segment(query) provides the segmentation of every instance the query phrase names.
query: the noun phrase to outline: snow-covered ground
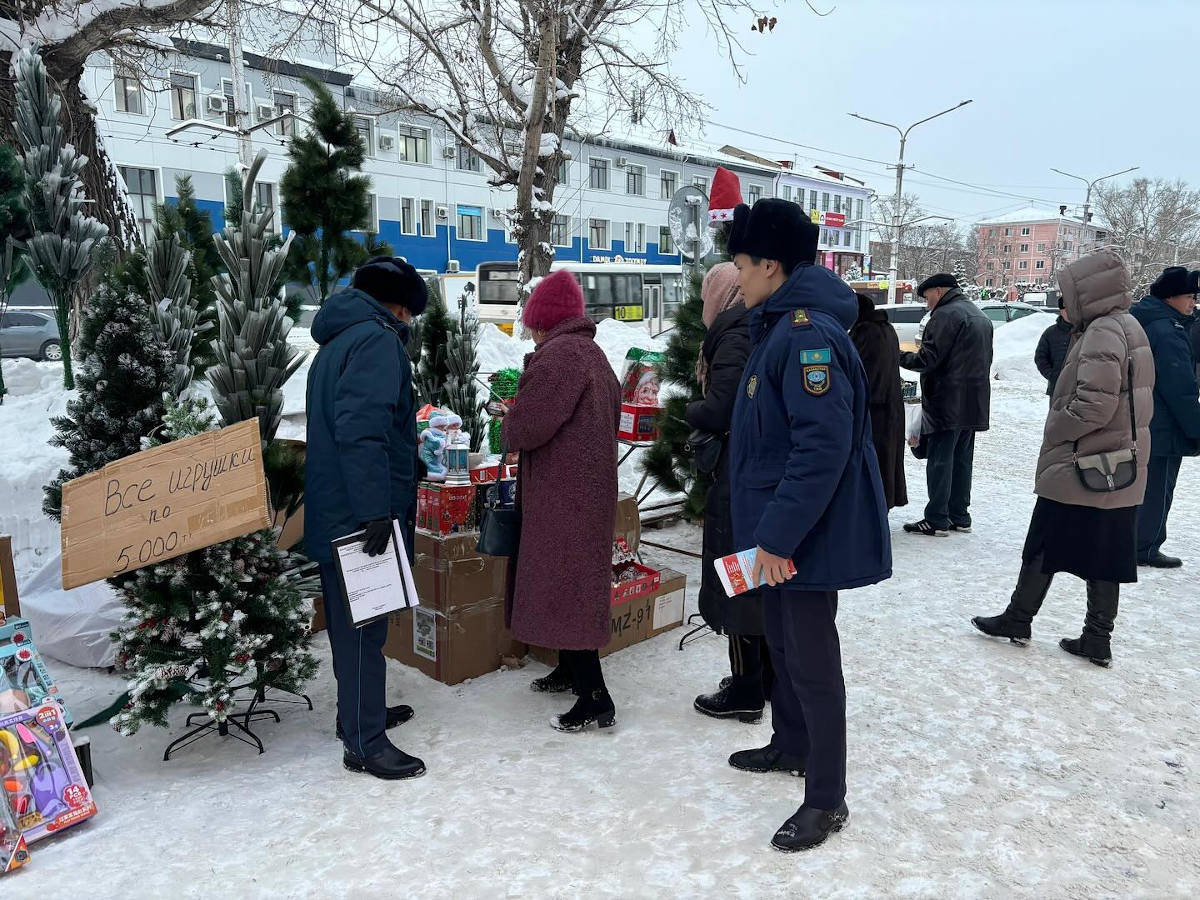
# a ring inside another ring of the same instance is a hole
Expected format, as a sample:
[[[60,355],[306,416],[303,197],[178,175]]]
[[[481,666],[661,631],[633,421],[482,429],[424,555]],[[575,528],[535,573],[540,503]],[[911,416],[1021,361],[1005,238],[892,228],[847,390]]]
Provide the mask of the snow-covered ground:
[[[815,852],[786,857],[767,847],[773,831],[802,801],[802,783],[785,776],[750,776],[727,767],[729,752],[767,742],[771,728],[708,720],[691,710],[693,695],[712,688],[727,666],[724,644],[710,635],[678,651],[679,630],[621,652],[604,662],[620,720],[614,734],[559,735],[547,721],[567,703],[526,689],[543,666],[496,673],[450,689],[396,663],[389,664],[389,698],[416,706],[417,718],[391,734],[401,747],[426,759],[430,772],[413,783],[388,784],[343,771],[333,733],[334,698],[325,640],[318,638],[323,668],[310,690],[317,711],[291,710],[280,724],[259,727],[268,750],[261,758],[239,743],[208,740],[163,764],[162,748],[182,731],[182,708],[170,732],[149,729],[130,739],[103,728],[92,730],[100,814],[88,824],[35,846],[31,866],[2,880],[5,893],[42,888],[52,870],[57,893],[85,897],[864,897],[1194,897],[1200,895],[1199,619],[1193,582],[1200,555],[1184,537],[1200,524],[1194,463],[1184,463],[1166,549],[1185,558],[1181,571],[1141,571],[1142,582],[1125,590],[1114,641],[1115,668],[1104,671],[1058,650],[1058,637],[1078,634],[1084,611],[1082,584],[1068,577],[1054,584],[1027,649],[980,637],[968,617],[1002,610],[1012,586],[1030,511],[1032,476],[1046,402],[1030,358],[1038,329],[1016,322],[997,331],[993,426],[977,443],[972,534],[933,539],[904,535],[899,525],[919,515],[925,496],[922,464],[908,460],[910,506],[892,514],[896,574],[889,582],[842,594],[840,622],[849,701],[849,827]],[[0,486],[30,470],[48,431],[36,418],[57,403],[46,390],[20,393],[0,407]],[[122,678],[50,663],[77,715],[102,707],[123,688]],[[36,490],[17,490],[0,496],[0,528],[39,517]],[[688,611],[693,611],[700,564],[682,556],[651,550],[649,560],[689,574]],[[697,550],[699,530],[679,524],[647,538]],[[5,375],[34,378],[35,369],[5,361]]]

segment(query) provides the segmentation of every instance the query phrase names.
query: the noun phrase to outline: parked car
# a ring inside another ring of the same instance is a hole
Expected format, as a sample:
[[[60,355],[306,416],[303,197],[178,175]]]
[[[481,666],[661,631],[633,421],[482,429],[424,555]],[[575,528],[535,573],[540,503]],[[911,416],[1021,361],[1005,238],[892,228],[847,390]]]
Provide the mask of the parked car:
[[[920,326],[923,320],[928,314],[928,309],[924,303],[901,303],[897,304],[881,304],[876,308],[884,311],[897,334],[902,351],[916,351],[920,332]]]
[[[995,327],[1035,313],[1042,313],[1057,316],[1059,310],[1034,305],[1019,301],[1013,302],[988,302],[979,304],[980,308]]]
[[[53,316],[45,313],[24,310],[6,312],[0,319],[0,354],[4,357],[26,357],[38,360],[59,360],[63,357],[57,324]]]

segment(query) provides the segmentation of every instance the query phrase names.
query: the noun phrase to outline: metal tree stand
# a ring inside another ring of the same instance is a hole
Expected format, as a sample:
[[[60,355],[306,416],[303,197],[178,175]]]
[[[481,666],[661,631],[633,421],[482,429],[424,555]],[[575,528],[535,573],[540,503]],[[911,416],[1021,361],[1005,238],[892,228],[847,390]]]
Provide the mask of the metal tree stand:
[[[168,762],[173,753],[186,747],[213,733],[220,737],[232,737],[257,749],[259,756],[265,752],[265,746],[250,726],[256,721],[270,720],[278,724],[281,720],[279,713],[273,709],[261,707],[267,701],[267,689],[261,686],[255,687],[251,681],[231,688],[236,692],[254,691],[252,695],[235,698],[232,702],[236,704],[247,703],[246,711],[230,712],[223,721],[218,721],[208,712],[192,713],[186,717],[185,726],[192,729],[169,744],[164,753],[163,760]],[[288,699],[272,696],[270,703],[305,704],[310,712],[314,709],[311,699],[307,695],[296,693],[273,687],[270,691],[288,694],[299,699]]]

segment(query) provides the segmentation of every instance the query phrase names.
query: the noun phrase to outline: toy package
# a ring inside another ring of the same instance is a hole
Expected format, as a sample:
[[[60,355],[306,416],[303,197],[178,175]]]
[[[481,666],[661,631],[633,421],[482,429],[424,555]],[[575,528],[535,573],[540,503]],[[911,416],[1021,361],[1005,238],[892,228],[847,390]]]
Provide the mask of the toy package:
[[[25,840],[18,825],[16,814],[13,810],[6,791],[0,788],[0,874],[12,871],[28,862],[29,854]],[[7,771],[0,764],[0,779],[7,779]]]
[[[656,366],[663,361],[663,354],[632,347],[627,354],[621,383],[622,397],[620,422],[618,436],[622,440],[634,442],[650,442],[657,438],[657,418],[661,410],[659,395],[660,382]]]
[[[59,708],[54,702],[45,702],[33,708],[0,717],[0,778],[25,840],[29,844],[88,819],[97,812]]]
[[[58,704],[61,714],[69,727],[73,720],[61,697],[60,692],[33,641],[32,632],[28,621],[21,619],[9,619],[7,623],[0,627],[0,715],[5,715],[39,705],[44,701],[51,700]]]

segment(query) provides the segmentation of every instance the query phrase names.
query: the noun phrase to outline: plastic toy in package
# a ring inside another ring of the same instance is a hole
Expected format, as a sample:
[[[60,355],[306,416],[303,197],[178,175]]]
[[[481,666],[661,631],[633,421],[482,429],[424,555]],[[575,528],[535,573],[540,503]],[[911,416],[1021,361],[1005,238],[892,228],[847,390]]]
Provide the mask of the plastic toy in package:
[[[56,702],[68,726],[72,724],[71,714],[61,699],[60,692],[33,641],[32,633],[27,621],[10,619],[0,635],[0,716],[37,706],[47,699]]]
[[[20,830],[16,816],[8,799],[7,792],[0,788],[0,874],[13,871],[29,861],[29,853],[26,842]],[[7,773],[0,766],[0,778],[7,778]]]

